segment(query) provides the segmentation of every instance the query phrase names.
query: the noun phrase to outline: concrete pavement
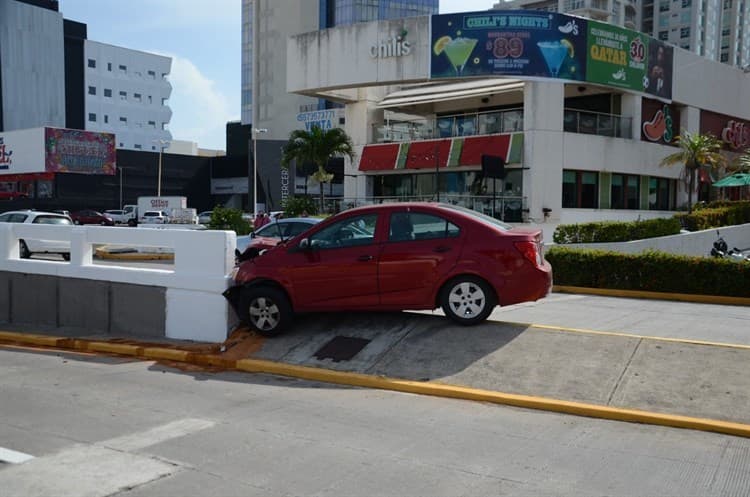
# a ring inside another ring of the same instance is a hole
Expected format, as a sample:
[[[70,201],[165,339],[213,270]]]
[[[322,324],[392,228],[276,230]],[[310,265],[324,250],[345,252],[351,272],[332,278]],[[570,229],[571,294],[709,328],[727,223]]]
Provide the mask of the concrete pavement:
[[[39,345],[130,355],[144,358],[293,376],[329,382],[494,402],[583,415],[706,430],[750,437],[750,377],[746,370],[750,360],[750,307],[662,302],[553,293],[541,302],[497,309],[487,323],[469,328],[454,326],[438,313],[395,313],[327,314],[299,316],[293,329],[279,338],[265,339],[240,329],[221,347],[198,344],[162,343],[145,344],[128,337],[81,336],[67,337],[33,336],[28,329],[0,333],[0,340]]]

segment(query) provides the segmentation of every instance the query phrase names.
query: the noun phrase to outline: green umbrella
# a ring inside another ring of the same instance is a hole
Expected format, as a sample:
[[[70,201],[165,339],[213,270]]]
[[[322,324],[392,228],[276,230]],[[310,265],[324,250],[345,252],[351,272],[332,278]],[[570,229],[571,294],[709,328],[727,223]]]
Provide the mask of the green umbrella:
[[[712,186],[720,188],[725,187],[745,186],[750,185],[750,173],[736,173],[729,176],[725,177],[715,183],[714,182]]]

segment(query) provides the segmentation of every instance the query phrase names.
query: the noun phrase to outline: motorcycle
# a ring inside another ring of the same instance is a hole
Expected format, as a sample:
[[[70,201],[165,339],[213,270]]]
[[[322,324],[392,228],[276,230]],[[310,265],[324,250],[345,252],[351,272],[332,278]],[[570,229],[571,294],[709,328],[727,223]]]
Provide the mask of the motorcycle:
[[[750,255],[748,255],[744,252],[750,251],[750,248],[746,249],[739,249],[735,247],[729,250],[727,243],[721,236],[719,231],[717,229],[717,240],[714,241],[710,254],[713,257],[722,258],[726,258],[735,262],[750,262]]]

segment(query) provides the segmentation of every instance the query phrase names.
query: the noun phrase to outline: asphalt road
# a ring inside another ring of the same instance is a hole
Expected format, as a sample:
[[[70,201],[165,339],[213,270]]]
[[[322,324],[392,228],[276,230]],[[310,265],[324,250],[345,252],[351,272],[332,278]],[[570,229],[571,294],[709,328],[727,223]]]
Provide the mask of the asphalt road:
[[[69,496],[273,495],[362,496],[388,495],[471,496],[491,495],[620,496],[647,495],[715,496],[746,495],[750,484],[750,439],[685,430],[590,419],[481,403],[328,385],[261,375],[176,370],[166,365],[106,357],[3,347],[0,351],[0,460],[0,492],[4,497]]]

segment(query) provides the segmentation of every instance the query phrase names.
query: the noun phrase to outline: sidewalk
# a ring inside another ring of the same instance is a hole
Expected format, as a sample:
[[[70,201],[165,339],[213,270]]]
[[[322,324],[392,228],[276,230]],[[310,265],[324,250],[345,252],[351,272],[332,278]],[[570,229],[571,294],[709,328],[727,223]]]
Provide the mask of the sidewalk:
[[[569,296],[550,297],[550,303],[498,310],[487,323],[471,328],[453,326],[441,316],[424,313],[370,313],[342,315],[327,314],[303,316],[291,331],[275,339],[265,339],[245,330],[237,330],[222,346],[164,341],[144,343],[124,337],[52,337],[0,331],[0,340],[55,347],[130,355],[152,360],[177,361],[203,366],[276,374],[319,381],[499,403],[597,417],[692,428],[750,437],[750,379],[745,366],[750,363],[750,344],[727,340],[713,343],[691,337],[687,328],[685,338],[660,337],[646,329],[653,318],[634,326],[631,305],[639,305],[644,315],[663,314],[661,303],[623,301],[620,314],[611,308],[558,318],[564,325],[515,323],[514,317],[532,314],[544,318],[543,309],[589,307],[591,297]],[[725,323],[713,318],[722,338],[732,338],[732,325],[750,321],[750,309],[724,306],[708,306],[696,311],[711,316],[730,312]],[[599,323],[595,331],[569,326],[577,323]],[[694,306],[702,304],[663,303],[664,306]],[[685,322],[697,320],[683,310]],[[606,320],[614,325],[614,330],[602,325]]]

